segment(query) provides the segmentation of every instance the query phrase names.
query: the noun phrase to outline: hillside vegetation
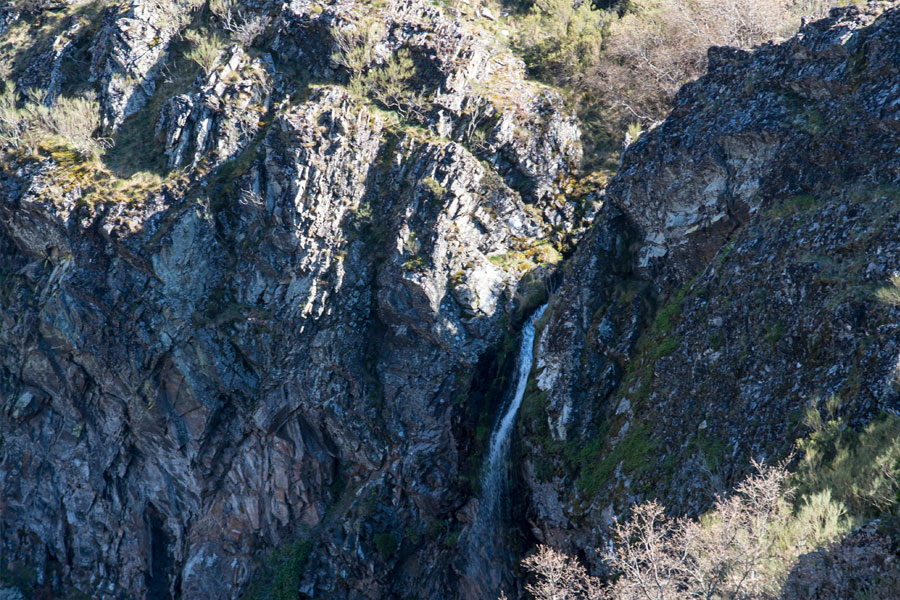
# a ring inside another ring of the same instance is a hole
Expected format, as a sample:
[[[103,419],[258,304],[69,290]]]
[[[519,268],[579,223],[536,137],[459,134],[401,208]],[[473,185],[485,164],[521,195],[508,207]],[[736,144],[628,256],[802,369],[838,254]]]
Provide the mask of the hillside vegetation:
[[[536,600],[738,599],[833,600],[852,598],[891,600],[900,588],[900,565],[896,560],[894,543],[900,511],[900,418],[892,413],[879,417],[859,432],[848,428],[844,420],[833,415],[825,422],[817,407],[809,407],[806,423],[814,433],[798,443],[799,458],[788,472],[787,462],[773,467],[755,464],[756,472],[738,484],[729,495],[719,495],[711,510],[697,519],[668,517],[664,506],[655,501],[634,506],[628,519],[614,526],[616,546],[607,550],[598,549],[611,569],[612,581],[589,575],[579,561],[544,545],[522,563],[536,580],[527,587]]]
[[[793,35],[803,19],[821,18],[834,6],[846,6],[851,0],[623,0],[619,2],[594,3],[565,0],[536,0],[516,4],[509,10],[513,31],[510,44],[524,59],[532,76],[562,89],[579,116],[584,129],[588,166],[613,168],[625,133],[633,139],[643,130],[661,121],[672,107],[679,88],[706,72],[707,48],[714,46],[732,46],[747,48]]]

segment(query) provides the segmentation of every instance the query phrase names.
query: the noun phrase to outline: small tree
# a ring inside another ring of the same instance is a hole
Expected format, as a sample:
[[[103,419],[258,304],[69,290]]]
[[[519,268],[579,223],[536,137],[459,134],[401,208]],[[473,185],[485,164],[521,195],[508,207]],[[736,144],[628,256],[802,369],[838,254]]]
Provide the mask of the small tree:
[[[404,47],[380,66],[369,69],[365,75],[358,75],[351,79],[350,87],[351,93],[358,95],[367,95],[386,108],[397,111],[404,118],[417,117],[421,118],[426,99],[417,89],[416,68],[410,51]]]
[[[602,587],[599,579],[589,575],[577,559],[561,553],[548,546],[539,545],[536,553],[524,559],[522,563],[526,570],[537,576],[537,583],[524,586],[537,600],[596,600],[602,598]]]

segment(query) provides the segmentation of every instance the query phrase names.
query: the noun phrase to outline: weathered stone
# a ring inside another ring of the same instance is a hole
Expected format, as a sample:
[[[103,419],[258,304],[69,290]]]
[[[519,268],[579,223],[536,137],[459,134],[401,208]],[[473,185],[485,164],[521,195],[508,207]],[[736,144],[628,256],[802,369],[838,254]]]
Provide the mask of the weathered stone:
[[[696,515],[707,509],[715,493],[728,490],[747,473],[751,459],[773,461],[788,455],[796,439],[808,433],[798,417],[806,407],[834,394],[841,399],[840,416],[857,428],[881,412],[898,410],[896,307],[879,302],[871,290],[887,284],[885,275],[900,258],[897,224],[898,163],[891,159],[900,143],[894,112],[900,92],[900,12],[894,7],[875,20],[853,8],[834,12],[831,18],[804,26],[795,38],[753,50],[711,49],[709,74],[682,88],[671,116],[626,148],[620,171],[608,186],[601,218],[579,246],[547,311],[548,318],[537,342],[532,418],[522,420],[522,473],[531,494],[527,516],[537,539],[587,556],[598,571],[604,567],[589,550],[608,541],[611,516],[625,514],[633,503],[659,497],[673,513]],[[574,465],[552,450],[560,446],[591,449]]]
[[[99,99],[104,127],[108,131],[115,131],[126,117],[140,110],[156,90],[156,80],[165,60],[168,45],[189,21],[191,12],[203,3],[198,0],[129,0],[122,7],[114,6],[108,9],[104,18],[104,23],[92,47],[91,79],[99,86]]]

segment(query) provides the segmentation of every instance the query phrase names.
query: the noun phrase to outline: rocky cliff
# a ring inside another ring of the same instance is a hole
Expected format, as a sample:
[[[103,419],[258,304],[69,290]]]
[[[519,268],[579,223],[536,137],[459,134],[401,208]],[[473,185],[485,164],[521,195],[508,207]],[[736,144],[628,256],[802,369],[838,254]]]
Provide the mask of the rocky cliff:
[[[35,593],[56,596],[183,598],[267,597],[299,588],[304,597],[455,597],[454,544],[462,524],[457,518],[477,479],[476,430],[500,399],[486,380],[512,366],[494,358],[509,330],[539,298],[563,245],[580,225],[580,206],[570,205],[560,191],[580,162],[579,129],[555,92],[526,81],[520,61],[489,44],[473,24],[450,20],[438,9],[417,3],[245,3],[236,17],[268,23],[256,45],[224,44],[208,67],[192,64],[186,39],[195,31],[208,36],[220,17],[198,2],[44,3],[3,13],[7,35],[18,39],[54,28],[50,39],[22,45],[12,62],[13,77],[26,77],[32,63],[50,66],[32,85],[51,106],[56,96],[93,91],[110,147],[99,159],[77,155],[55,138],[5,150],[0,209],[0,406],[0,564],[4,577]],[[418,89],[416,111],[401,112],[376,99],[349,92],[338,32],[366,28],[380,24],[367,70],[376,72],[401,49],[416,61],[405,83]]]
[[[679,514],[697,514],[706,510],[715,493],[728,491],[749,469],[750,460],[781,460],[809,430],[802,421],[808,406],[859,426],[881,412],[898,410],[896,305],[884,299],[897,263],[898,136],[900,11],[892,8],[879,17],[851,8],[833,10],[831,18],[804,26],[793,39],[748,51],[712,47],[708,74],[680,91],[673,114],[627,148],[619,172],[606,191],[606,208],[567,266],[560,290],[553,295],[537,345],[533,386],[520,422],[522,475],[531,500],[528,520],[537,539],[588,554],[608,535],[610,524],[635,502],[658,497]]]
[[[672,115],[627,148],[617,176],[603,192],[581,173],[580,131],[557,92],[527,79],[523,65],[492,32],[496,16],[471,6],[449,9],[411,0],[384,2],[197,2],[45,0],[0,5],[0,61],[20,94],[3,117],[24,112],[39,124],[5,127],[0,190],[0,580],[37,597],[148,598],[457,598],[465,562],[459,542],[476,513],[482,453],[514,367],[517,330],[527,314],[550,297],[537,329],[534,368],[516,430],[515,517],[525,523],[522,549],[537,540],[587,555],[607,538],[609,524],[636,500],[662,496],[679,514],[700,514],[757,459],[783,458],[804,430],[802,411],[825,403],[854,426],[898,405],[896,310],[890,281],[899,259],[900,8],[876,14],[847,8],[803,28],[795,38],[749,51],[713,47],[708,75],[682,89]],[[95,153],[73,146],[64,128],[39,107],[58,111],[75,97],[96,108]],[[37,134],[42,122],[56,123],[50,135]]]

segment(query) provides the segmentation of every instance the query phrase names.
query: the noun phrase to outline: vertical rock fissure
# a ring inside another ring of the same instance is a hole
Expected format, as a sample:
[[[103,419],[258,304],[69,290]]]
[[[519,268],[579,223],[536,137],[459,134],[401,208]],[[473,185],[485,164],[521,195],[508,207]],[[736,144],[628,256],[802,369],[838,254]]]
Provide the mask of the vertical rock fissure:
[[[161,515],[150,505],[146,513],[150,549],[149,556],[149,568],[146,578],[147,591],[146,600],[169,600],[173,597],[170,592],[170,575],[173,569],[172,560],[170,553],[170,540],[164,529]]]
[[[517,363],[514,393],[492,432],[487,459],[484,467],[482,486],[476,517],[467,536],[466,553],[466,575],[461,595],[468,598],[496,598],[499,594],[504,574],[508,570],[509,552],[505,549],[503,532],[508,524],[507,512],[508,506],[510,440],[516,417],[526,391],[528,380],[532,365],[536,321],[543,315],[546,305],[537,309],[528,320],[523,328]]]

